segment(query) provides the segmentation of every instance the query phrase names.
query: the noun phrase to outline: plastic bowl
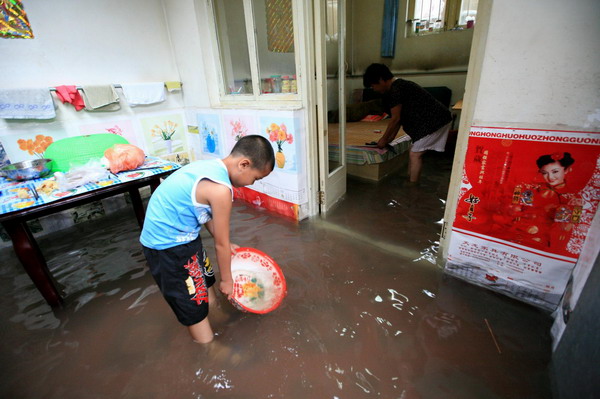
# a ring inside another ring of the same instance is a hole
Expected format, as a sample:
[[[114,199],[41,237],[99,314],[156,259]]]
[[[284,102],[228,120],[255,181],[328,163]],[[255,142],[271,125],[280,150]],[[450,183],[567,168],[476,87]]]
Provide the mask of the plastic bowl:
[[[233,293],[230,299],[231,303],[237,308],[242,311],[260,314],[268,313],[276,309],[281,303],[287,292],[286,282],[283,274],[281,270],[274,260],[259,250],[252,248],[239,248],[232,258],[231,268],[234,285]]]
[[[50,173],[51,159],[44,158],[45,159],[30,160],[12,164],[10,164],[0,169],[0,175],[13,180],[29,180],[44,177]]]

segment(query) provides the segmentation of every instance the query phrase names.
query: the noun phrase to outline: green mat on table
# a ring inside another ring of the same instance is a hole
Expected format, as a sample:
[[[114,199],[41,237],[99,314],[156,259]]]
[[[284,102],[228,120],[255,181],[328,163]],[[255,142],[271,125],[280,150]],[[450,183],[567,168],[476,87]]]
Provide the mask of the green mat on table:
[[[49,145],[44,154],[45,158],[52,159],[52,163],[51,172],[68,172],[71,167],[83,165],[93,159],[99,159],[103,157],[106,150],[116,144],[130,144],[124,137],[109,133],[96,134],[72,137],[58,140]]]

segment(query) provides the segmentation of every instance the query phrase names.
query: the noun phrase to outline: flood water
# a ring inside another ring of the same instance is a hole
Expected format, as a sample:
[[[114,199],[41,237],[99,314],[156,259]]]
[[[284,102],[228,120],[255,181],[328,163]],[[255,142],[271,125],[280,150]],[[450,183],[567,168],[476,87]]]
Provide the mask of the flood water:
[[[347,197],[326,217],[296,223],[235,202],[232,218],[232,242],[257,248],[273,257],[284,271],[289,293],[278,310],[262,316],[238,312],[220,297],[223,311],[212,324],[217,336],[215,342],[206,346],[193,343],[167,306],[148,271],[138,242],[139,230],[132,211],[124,210],[98,221],[85,223],[39,240],[40,246],[65,293],[66,305],[57,311],[47,306],[9,248],[0,251],[0,352],[0,397],[7,398],[363,398],[551,398],[547,368],[550,358],[550,316],[535,308],[444,275],[441,269],[432,262],[436,253],[450,171],[451,157],[434,155],[427,158],[421,187],[407,187],[398,175],[377,184],[349,179]],[[212,241],[204,240],[213,258]]]

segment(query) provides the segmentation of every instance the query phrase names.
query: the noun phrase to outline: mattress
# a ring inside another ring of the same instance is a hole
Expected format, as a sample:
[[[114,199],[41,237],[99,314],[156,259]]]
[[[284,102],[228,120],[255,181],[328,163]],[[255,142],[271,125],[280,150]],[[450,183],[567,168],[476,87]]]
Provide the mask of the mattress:
[[[380,139],[386,128],[389,121],[387,120],[372,122],[346,122],[346,159],[347,163],[356,165],[375,164],[386,162],[409,150],[411,144],[410,137],[401,129],[396,138],[390,143],[391,149],[381,149],[365,146],[365,143],[376,142]],[[339,144],[337,144],[339,135],[339,124],[328,124],[330,138],[329,151],[329,160],[333,162],[339,162]]]

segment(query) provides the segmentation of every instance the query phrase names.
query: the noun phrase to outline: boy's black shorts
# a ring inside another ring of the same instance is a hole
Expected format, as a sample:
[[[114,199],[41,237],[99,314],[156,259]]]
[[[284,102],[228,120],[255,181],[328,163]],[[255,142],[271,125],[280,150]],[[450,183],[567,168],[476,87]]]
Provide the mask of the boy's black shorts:
[[[208,290],[215,282],[215,277],[210,261],[203,248],[200,235],[196,240],[160,251],[143,246],[143,251],[149,265],[150,270],[164,297],[174,312],[180,323],[187,326],[198,323],[208,316]]]

